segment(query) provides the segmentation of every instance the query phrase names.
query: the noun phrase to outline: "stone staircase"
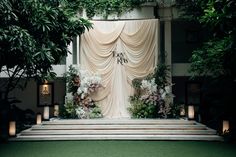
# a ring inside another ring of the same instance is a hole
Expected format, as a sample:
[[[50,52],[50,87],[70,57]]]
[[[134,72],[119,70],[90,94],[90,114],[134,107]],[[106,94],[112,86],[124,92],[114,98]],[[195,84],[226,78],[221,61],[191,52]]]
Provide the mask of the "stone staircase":
[[[39,141],[48,140],[46,141],[55,140],[184,140],[217,141],[221,141],[222,137],[218,136],[216,131],[207,127],[206,126],[195,121],[191,121],[182,119],[174,120],[167,119],[163,120],[158,119],[105,119],[83,120],[66,120],[52,119],[49,121],[43,121],[43,123],[39,125],[35,125],[30,128],[19,133],[16,137],[11,139],[13,141]]]

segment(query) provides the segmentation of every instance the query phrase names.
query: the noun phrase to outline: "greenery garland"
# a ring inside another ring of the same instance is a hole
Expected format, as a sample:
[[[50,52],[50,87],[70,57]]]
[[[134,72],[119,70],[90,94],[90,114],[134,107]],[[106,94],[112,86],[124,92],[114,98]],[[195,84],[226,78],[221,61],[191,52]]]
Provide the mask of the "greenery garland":
[[[140,7],[140,5],[148,1],[146,0],[60,0],[67,4],[67,6],[70,5],[70,8],[76,9],[80,12],[82,12],[84,8],[85,9],[87,14],[87,17],[91,19],[91,18],[97,14],[99,14],[103,15],[104,19],[108,17],[108,15],[115,14],[119,16],[120,15],[124,12],[126,12],[132,10],[133,8]]]

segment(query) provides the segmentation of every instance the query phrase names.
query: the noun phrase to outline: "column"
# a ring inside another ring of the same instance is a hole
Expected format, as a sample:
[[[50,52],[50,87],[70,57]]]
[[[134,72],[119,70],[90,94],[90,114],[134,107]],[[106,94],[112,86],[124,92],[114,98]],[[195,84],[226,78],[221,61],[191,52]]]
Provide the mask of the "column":
[[[172,61],[171,57],[172,49],[172,39],[171,32],[172,34],[171,27],[171,19],[167,19],[169,20],[164,21],[164,49],[166,54],[164,55],[166,55],[165,58],[165,63],[168,67],[169,65],[170,70],[169,74],[170,78],[169,76],[169,82],[172,83]],[[170,88],[170,92],[172,92],[172,88]],[[173,102],[173,98],[171,101]]]
[[[164,35],[164,47],[166,55],[165,61],[166,65],[171,66],[172,62],[171,58],[172,48],[171,32],[171,20],[168,20],[164,22],[164,32],[165,30]]]
[[[72,59],[73,55],[72,54],[73,50],[72,52],[73,48],[73,43],[71,42],[68,47],[68,50],[72,53],[68,53],[66,59],[66,71],[68,71],[69,67],[69,66],[73,64],[73,57]]]
[[[65,69],[66,73],[69,69],[69,66],[72,65],[73,61],[73,57],[72,59],[73,55],[72,52],[73,48],[73,44],[72,46],[73,43],[71,42],[68,47],[68,49],[71,53],[68,53],[66,59],[66,71]],[[71,99],[71,97],[72,97],[70,93],[66,92],[68,91],[67,86],[66,84],[66,91],[65,102],[67,99]]]
[[[80,36],[77,36],[77,64],[80,65]]]

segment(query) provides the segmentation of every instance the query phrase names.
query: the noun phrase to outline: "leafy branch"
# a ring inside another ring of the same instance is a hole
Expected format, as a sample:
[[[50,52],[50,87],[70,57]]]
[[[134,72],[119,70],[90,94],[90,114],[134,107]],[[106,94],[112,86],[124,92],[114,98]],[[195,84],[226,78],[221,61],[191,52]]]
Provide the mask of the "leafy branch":
[[[125,12],[129,11],[136,7],[141,7],[139,6],[147,1],[143,0],[66,0],[68,1],[62,0],[64,3],[68,3],[69,2],[71,8],[73,8],[79,10],[81,13],[85,8],[87,15],[88,16],[86,17],[91,18],[96,15],[100,14],[104,16],[106,18],[109,16],[107,15],[115,14],[119,16],[120,15]]]

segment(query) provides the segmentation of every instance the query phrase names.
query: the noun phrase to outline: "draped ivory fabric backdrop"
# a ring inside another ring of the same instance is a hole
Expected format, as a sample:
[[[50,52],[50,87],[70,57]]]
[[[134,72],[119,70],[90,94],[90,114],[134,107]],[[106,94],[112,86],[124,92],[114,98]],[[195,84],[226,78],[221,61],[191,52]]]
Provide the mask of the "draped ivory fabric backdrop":
[[[129,96],[133,94],[132,81],[135,78],[141,78],[146,76],[153,71],[157,62],[159,45],[158,44],[158,38],[159,22],[156,18],[151,20],[117,21],[93,21],[93,28],[88,31],[81,36],[80,59],[81,66],[91,72],[100,74],[102,78],[102,83],[103,87],[93,96],[93,100],[99,101],[98,104],[101,108],[105,118],[128,118],[130,115],[127,109],[129,105]],[[121,64],[119,58],[117,55],[123,53],[123,58],[128,60],[128,62]]]

